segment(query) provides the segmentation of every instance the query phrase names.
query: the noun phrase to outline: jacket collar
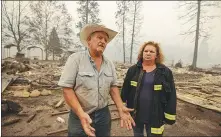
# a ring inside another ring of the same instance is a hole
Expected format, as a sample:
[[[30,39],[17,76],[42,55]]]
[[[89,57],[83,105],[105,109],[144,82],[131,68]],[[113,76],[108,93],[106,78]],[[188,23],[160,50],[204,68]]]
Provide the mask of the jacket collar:
[[[156,67],[160,69],[164,69],[165,67],[165,65],[158,63],[156,63]],[[142,62],[144,61],[140,60],[139,60],[136,65],[141,68],[142,68]]]

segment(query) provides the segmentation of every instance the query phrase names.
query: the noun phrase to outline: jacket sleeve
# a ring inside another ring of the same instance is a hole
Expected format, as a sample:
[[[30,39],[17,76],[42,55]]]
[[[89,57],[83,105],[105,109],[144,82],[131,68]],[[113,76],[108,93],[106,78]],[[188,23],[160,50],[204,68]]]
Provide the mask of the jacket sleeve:
[[[126,74],[126,76],[123,83],[123,86],[121,90],[121,97],[124,104],[126,104],[128,98],[128,94],[130,93],[128,93],[130,86],[130,76],[131,74],[130,73],[131,69],[129,68]]]
[[[168,78],[170,79],[168,79],[170,83],[171,92],[167,93],[168,99],[167,98],[167,103],[164,114],[165,116],[165,120],[166,124],[167,124],[171,125],[175,123],[176,119],[176,109],[177,101],[176,90],[174,80],[173,75],[171,70],[169,70],[169,74]]]

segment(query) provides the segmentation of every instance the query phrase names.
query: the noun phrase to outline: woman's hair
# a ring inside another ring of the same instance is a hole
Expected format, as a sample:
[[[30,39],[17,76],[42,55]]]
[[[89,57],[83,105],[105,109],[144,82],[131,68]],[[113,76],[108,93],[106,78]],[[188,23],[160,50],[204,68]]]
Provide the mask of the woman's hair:
[[[139,51],[137,61],[138,59],[138,61],[143,59],[143,52],[146,46],[149,45],[150,45],[156,48],[156,52],[157,58],[156,59],[156,63],[163,64],[164,58],[163,53],[162,55],[162,51],[160,47],[159,43],[157,43],[153,41],[149,41],[147,42],[146,42],[142,45],[141,46]]]

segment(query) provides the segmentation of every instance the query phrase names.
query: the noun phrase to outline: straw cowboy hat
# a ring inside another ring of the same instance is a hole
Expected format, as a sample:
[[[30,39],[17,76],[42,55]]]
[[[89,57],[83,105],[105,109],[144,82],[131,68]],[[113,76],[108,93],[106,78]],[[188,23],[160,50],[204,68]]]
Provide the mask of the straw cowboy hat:
[[[80,41],[81,41],[83,45],[87,47],[88,45],[87,40],[90,35],[94,32],[98,31],[102,31],[106,33],[107,33],[108,37],[107,43],[108,43],[119,33],[115,31],[108,28],[103,25],[93,24],[88,24],[86,25],[81,29],[80,36]]]

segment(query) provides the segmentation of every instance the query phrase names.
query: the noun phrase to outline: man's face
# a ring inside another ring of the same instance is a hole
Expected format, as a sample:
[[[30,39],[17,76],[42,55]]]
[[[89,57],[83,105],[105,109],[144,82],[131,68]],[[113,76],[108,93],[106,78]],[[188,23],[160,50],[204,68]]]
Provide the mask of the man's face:
[[[105,32],[95,32],[90,36],[89,37],[87,41],[88,41],[88,47],[91,51],[96,53],[101,54],[103,53],[105,49],[107,44],[108,36]]]
[[[155,60],[157,57],[157,52],[155,47],[151,45],[147,45],[144,49],[143,54],[143,60],[150,61],[155,61]]]

